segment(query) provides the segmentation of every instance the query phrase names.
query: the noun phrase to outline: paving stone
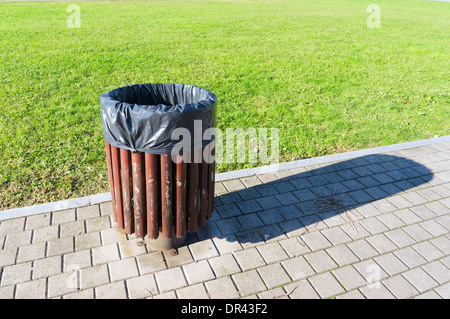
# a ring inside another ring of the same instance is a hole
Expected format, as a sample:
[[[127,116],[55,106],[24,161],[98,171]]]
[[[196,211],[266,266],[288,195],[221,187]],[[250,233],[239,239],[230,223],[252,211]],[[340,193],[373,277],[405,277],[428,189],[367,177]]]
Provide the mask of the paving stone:
[[[177,268],[172,268],[160,271],[155,274],[156,281],[160,292],[163,293],[172,290],[178,289],[188,285],[181,269],[181,267],[175,267]]]
[[[435,287],[435,292],[439,294],[439,296],[443,298],[444,299],[450,299],[450,283],[447,283],[443,285],[436,288]]]
[[[418,224],[435,237],[448,233],[448,232],[444,227],[434,220],[428,220]]]
[[[115,228],[110,228],[108,229],[102,230],[100,231],[101,241],[103,245],[107,245],[109,244],[116,243],[127,240],[127,237],[125,233],[120,232]]]
[[[264,225],[263,221],[261,221],[261,220],[256,213],[250,213],[252,214],[247,214],[240,216],[237,217],[238,220],[241,226],[244,230],[252,229],[256,227],[260,227]]]
[[[110,216],[100,216],[102,217],[91,218],[87,220],[86,221],[86,231],[89,232],[97,232],[101,230],[110,228],[111,226],[111,221]]]
[[[150,297],[158,294],[158,290],[155,279],[152,273],[147,275],[145,275],[128,279],[126,281],[126,285],[129,297],[133,299]]]
[[[443,236],[435,238],[434,238],[430,240],[431,243],[445,254],[448,255],[450,254],[450,239]]]
[[[374,260],[375,259],[369,259],[352,265],[363,277],[369,285],[374,285],[378,283],[382,280],[382,279],[390,277],[389,276]]]
[[[287,283],[291,282],[291,279],[283,268],[280,263],[276,263],[271,265],[265,266],[257,269],[266,286],[270,289],[276,287],[283,285]]]
[[[439,261],[435,261],[423,266],[422,265],[422,269],[426,271],[430,276],[440,284],[442,284],[450,280],[450,272],[448,268]]]
[[[4,244],[5,249],[6,248],[11,249],[30,244],[32,239],[32,231],[30,230],[28,231],[22,231],[14,233],[7,234],[6,236],[6,240]]]
[[[260,220],[266,225],[283,222],[285,219],[280,213],[278,208],[274,208],[272,209],[264,210],[264,211],[257,213]],[[257,225],[253,227],[260,227]]]
[[[354,263],[359,261],[358,257],[345,245],[341,245],[337,246],[326,249],[326,251],[331,257],[340,267]]]
[[[337,245],[351,241],[351,239],[341,228],[337,227],[333,227],[333,228],[326,229],[321,231],[322,234],[330,241],[332,245]]]
[[[286,291],[290,299],[317,299],[321,298],[319,296],[309,282],[305,279],[286,285],[284,288]]]
[[[78,291],[78,290],[82,284],[81,280],[80,273],[64,273],[48,277],[48,293],[47,291],[48,298],[52,298],[64,295]],[[104,284],[103,282],[100,284]]]
[[[350,300],[359,299],[365,299],[365,298],[362,293],[358,290],[354,290],[343,294],[339,295],[334,298],[339,299],[352,299]]]
[[[119,281],[121,282],[116,282],[96,287],[95,290],[96,299],[126,299],[127,297],[126,289],[123,281]]]
[[[54,275],[61,273],[62,269],[62,260],[61,256],[55,256],[50,258],[40,259],[35,261],[33,267],[33,275],[32,273],[33,280]]]
[[[395,244],[400,248],[408,246],[416,243],[414,239],[401,229],[394,229],[396,230],[389,231],[385,233],[384,234]]]
[[[390,229],[398,228],[406,225],[404,222],[395,215],[392,213],[388,213],[384,214],[377,216],[377,219],[381,221],[384,225]]]
[[[283,288],[279,287],[277,288],[271,289],[267,291],[259,293],[258,294],[258,299],[289,299]]]
[[[14,299],[14,295],[15,285],[8,285],[10,286],[0,287],[0,300],[5,299]]]
[[[243,271],[256,268],[265,265],[264,259],[262,258],[260,254],[257,250],[256,248],[252,248],[240,251],[234,253],[234,257],[235,257],[239,265]]]
[[[279,242],[282,247],[287,254],[291,257],[302,255],[311,251],[308,247],[307,245],[302,242],[299,241],[298,237],[294,237],[284,240],[282,240]]]
[[[242,249],[242,247],[239,242],[235,234],[231,234],[229,235],[228,235],[212,238],[214,244],[220,255],[225,255],[223,254],[229,253],[233,251],[238,251]]]
[[[227,276],[240,272],[241,270],[239,266],[234,258],[232,254],[227,254],[225,255],[224,255],[209,259],[209,262],[216,276],[216,277],[220,277]]]
[[[118,244],[120,255],[122,259],[126,258],[140,255],[148,253],[147,252],[146,246],[141,244],[142,240],[143,239],[137,238],[133,239],[131,239],[127,241],[123,241],[118,243]]]
[[[360,288],[360,290],[367,299],[395,299],[395,296],[384,286],[380,283],[381,284],[374,285],[370,285]]]
[[[368,242],[363,239],[361,239],[347,244],[347,247],[361,260],[363,260],[377,256],[379,254]]]
[[[337,279],[342,286],[348,291],[353,290],[353,289],[367,285],[367,283],[365,279],[359,274],[357,270],[350,265],[350,266],[343,267],[332,271],[333,274]]]
[[[325,251],[321,250],[321,251],[311,253],[304,256],[313,269],[318,273],[325,271],[326,271],[337,268],[338,266],[333,260]]]
[[[99,205],[91,205],[89,206],[81,207],[76,209],[76,212],[77,220],[82,220],[90,218],[99,217],[100,215],[100,210]]]
[[[277,241],[273,243],[270,243],[265,245],[259,246],[257,248],[259,252],[262,256],[264,259],[266,263],[271,264],[269,263],[279,262],[288,258],[289,257]]]
[[[51,219],[52,225],[57,225],[65,223],[72,222],[76,221],[76,216],[75,209],[67,209],[69,210],[56,211],[52,213],[52,217]]]
[[[315,274],[315,272],[311,267],[309,263],[307,262],[303,256],[299,256],[299,257],[289,259],[282,262],[281,263],[284,268],[292,279],[295,281],[309,277]]]
[[[309,278],[308,280],[317,292],[321,298],[328,298],[339,294],[345,292],[343,288],[336,279],[330,272],[325,272],[327,273],[320,274]]]
[[[302,241],[306,243],[311,250],[311,251],[315,251],[327,248],[332,246],[332,245],[321,232],[315,231],[317,232],[313,232],[305,234],[299,237],[303,240]]]
[[[21,263],[29,261],[32,261],[37,259],[44,258],[45,256],[46,243],[45,242],[41,242],[41,243],[26,245],[19,247],[19,249],[17,257],[17,263]]]
[[[66,238],[55,239],[48,241],[47,246],[47,257],[55,256],[56,255],[60,255],[73,252],[74,250],[74,237],[64,237]]]
[[[388,254],[382,255],[374,258],[374,259],[378,265],[379,264],[390,276],[398,274],[409,269],[408,268],[398,257],[397,258],[394,254],[390,253]]]
[[[405,223],[409,225],[410,224],[416,223],[422,221],[420,218],[409,209],[404,209],[396,211],[393,213]]]
[[[373,235],[384,232],[389,230],[386,226],[375,217],[370,217],[372,218],[365,219],[361,221],[360,220],[360,225],[362,225],[369,233]]]
[[[430,202],[424,205],[438,215],[442,215],[450,213],[450,208],[449,208],[438,201],[433,201],[435,202]]]
[[[438,286],[438,283],[429,275],[421,268],[416,268],[402,273],[402,276],[406,278],[408,281],[410,283],[421,293]]]
[[[208,239],[209,240],[205,240],[189,245],[189,248],[191,252],[194,259],[195,260],[200,260],[210,258],[218,255],[217,249],[216,249],[212,240]]]
[[[444,256],[444,254],[437,248],[428,241],[420,243],[410,246],[414,249],[423,257],[429,262],[435,260]]]
[[[374,247],[380,254],[383,254],[387,252],[395,250],[397,247],[390,239],[383,234],[380,234],[366,238],[367,242],[369,242],[373,248]]]
[[[9,248],[1,250],[0,251],[0,268],[6,266],[15,264],[15,261],[17,253],[17,248]]]
[[[168,252],[164,251],[163,254],[168,267],[170,268],[175,267],[189,263],[193,261],[194,260],[188,247],[186,246],[182,246],[177,249],[178,254],[174,256]]]
[[[203,284],[194,284],[196,285],[192,285],[177,290],[176,292],[179,299],[208,299],[208,295],[205,288]]]
[[[414,286],[409,283],[405,278],[400,275],[397,276],[391,277],[386,279],[382,281],[383,285],[387,287],[392,294],[397,298],[399,299],[403,299],[410,298],[420,293],[419,292],[418,290],[414,288]]]
[[[119,260],[111,262],[108,265],[110,273],[111,281],[115,281],[122,280],[134,277],[139,275],[137,264],[135,258],[126,258],[128,259]]]
[[[33,215],[26,217],[25,225],[25,229],[28,230],[33,229],[37,229],[51,225],[50,224],[51,213],[46,213],[44,214]]]
[[[99,247],[96,247],[92,249],[92,254],[93,266],[106,263],[113,261],[120,260],[119,251],[116,243],[113,244],[111,244]]]
[[[167,268],[162,253],[158,251],[157,251],[155,252],[154,252],[137,256],[136,257],[138,267],[141,274],[147,274],[156,272]]]
[[[208,292],[212,299],[230,299],[239,298],[239,294],[230,277],[224,277],[218,279],[212,280],[205,283]]]
[[[0,226],[0,235],[4,235],[19,232],[21,232],[25,230],[25,223],[26,217],[21,217],[23,218],[18,218],[1,221]]]
[[[233,275],[232,278],[238,289],[238,290],[242,296],[245,296],[266,290],[267,288],[259,275],[255,269],[247,271]]]
[[[249,213],[253,213],[262,210],[261,206],[260,206],[256,200],[252,199],[250,200],[249,200],[238,202],[236,203],[240,211],[245,214]]]
[[[229,219],[225,219],[217,221],[216,224],[222,235],[234,234],[243,230],[242,227],[236,218],[227,218]]]
[[[419,225],[418,224],[414,224],[402,228],[403,232],[404,231],[410,236],[417,242],[419,242],[424,241],[433,237],[432,235],[425,230]]]
[[[187,279],[189,285],[195,284],[201,282],[202,282],[216,278],[207,260],[203,260],[193,263],[182,266],[185,275]]]
[[[22,282],[27,281],[31,279],[32,263],[28,262],[26,263],[21,263],[16,265],[6,266],[3,269],[1,279],[1,285],[3,286]]]
[[[46,279],[42,279],[38,280],[35,280],[22,283],[19,283],[16,288],[16,299],[46,299]]]
[[[64,223],[60,225],[60,236],[61,238],[70,236],[74,236],[79,235],[85,232],[85,221],[83,220],[78,220],[76,221],[71,222],[67,223]]]
[[[410,247],[407,247],[393,252],[395,256],[399,258],[405,265],[411,269],[412,268],[417,267],[421,265],[424,265],[427,261],[421,256],[415,250]]]
[[[242,214],[240,210],[238,208],[235,203],[231,203],[229,204],[223,205],[216,207],[217,211],[223,219],[241,215]]]
[[[89,267],[91,266],[91,255],[90,250],[86,249],[88,250],[84,250],[66,254],[63,255],[63,271],[65,272],[75,268],[79,269]],[[56,256],[53,258],[57,258],[60,256]]]

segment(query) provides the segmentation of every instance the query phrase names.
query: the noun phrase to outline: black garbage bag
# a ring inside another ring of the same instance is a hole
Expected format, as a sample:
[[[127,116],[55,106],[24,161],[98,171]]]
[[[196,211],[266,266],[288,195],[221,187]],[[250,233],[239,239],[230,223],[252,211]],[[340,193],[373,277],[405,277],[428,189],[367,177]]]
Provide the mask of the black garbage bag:
[[[214,128],[216,96],[210,91],[200,87],[182,84],[164,83],[141,84],[129,85],[112,90],[100,96],[101,110],[104,138],[110,145],[136,152],[142,152],[161,155],[168,155],[179,140],[172,140],[172,131],[178,128],[184,128],[190,131],[192,150],[200,148],[208,144],[213,138],[209,140],[194,141],[194,123],[196,123],[195,127],[196,131],[201,123],[202,136],[206,129]]]

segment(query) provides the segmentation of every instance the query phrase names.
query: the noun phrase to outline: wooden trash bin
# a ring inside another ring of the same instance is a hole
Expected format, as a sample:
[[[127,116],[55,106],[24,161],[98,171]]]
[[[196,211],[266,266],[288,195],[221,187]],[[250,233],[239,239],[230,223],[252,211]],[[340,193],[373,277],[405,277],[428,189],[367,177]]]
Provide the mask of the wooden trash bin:
[[[117,148],[105,141],[106,154],[114,218],[118,228],[128,234],[134,233],[139,238],[147,238],[150,245],[159,250],[166,250],[178,247],[183,244],[187,232],[196,232],[199,226],[204,226],[207,220],[211,218],[214,207],[215,162],[209,163],[202,157],[201,163],[194,163],[192,152],[191,163],[184,163],[181,155],[177,156],[177,162],[173,161],[171,155],[158,155],[146,153],[133,153],[128,150]]]
[[[194,232],[211,217],[214,207],[214,191],[215,173],[214,150],[215,145],[214,135],[205,134],[214,130],[216,96],[206,89],[191,85],[168,83],[150,83],[129,85],[112,90],[100,96],[101,113],[114,218],[119,230],[147,240],[147,244],[158,250],[166,250],[183,245],[187,232]],[[177,141],[178,132],[183,138]]]

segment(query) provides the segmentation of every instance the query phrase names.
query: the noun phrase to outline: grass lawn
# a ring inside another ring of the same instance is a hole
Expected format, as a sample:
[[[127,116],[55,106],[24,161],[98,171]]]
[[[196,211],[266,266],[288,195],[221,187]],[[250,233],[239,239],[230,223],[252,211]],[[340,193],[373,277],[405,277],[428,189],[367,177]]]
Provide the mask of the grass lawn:
[[[280,128],[280,161],[287,161],[450,134],[449,61],[450,3],[416,0],[347,0],[337,1],[325,0],[181,1],[77,2],[81,9],[81,28],[68,29],[66,21],[70,13],[66,12],[69,2],[0,3],[0,209],[24,206],[109,191],[98,95],[116,87],[134,83],[165,82],[193,84],[207,88],[218,96],[217,127],[224,131],[228,127]],[[374,2],[381,8],[381,28],[368,28],[366,7]],[[247,167],[245,164],[220,164],[218,172]]]

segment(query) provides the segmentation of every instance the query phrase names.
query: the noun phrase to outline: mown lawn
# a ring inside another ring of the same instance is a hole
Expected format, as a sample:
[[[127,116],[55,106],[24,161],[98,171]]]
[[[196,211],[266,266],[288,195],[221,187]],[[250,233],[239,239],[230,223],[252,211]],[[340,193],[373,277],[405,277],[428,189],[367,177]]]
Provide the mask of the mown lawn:
[[[280,161],[286,161],[450,134],[449,61],[449,31],[450,3],[412,0],[375,1],[381,8],[381,28],[368,28],[366,7],[374,0],[310,1],[305,0],[212,1],[76,2],[81,8],[81,28],[67,28],[68,2],[27,3],[0,3],[0,209],[29,205],[109,191],[98,96],[111,89],[128,84],[154,82],[172,82],[198,85],[213,91],[218,97],[217,127],[223,130],[232,127],[275,127],[280,129]],[[218,172],[246,167],[250,164],[219,164]]]

